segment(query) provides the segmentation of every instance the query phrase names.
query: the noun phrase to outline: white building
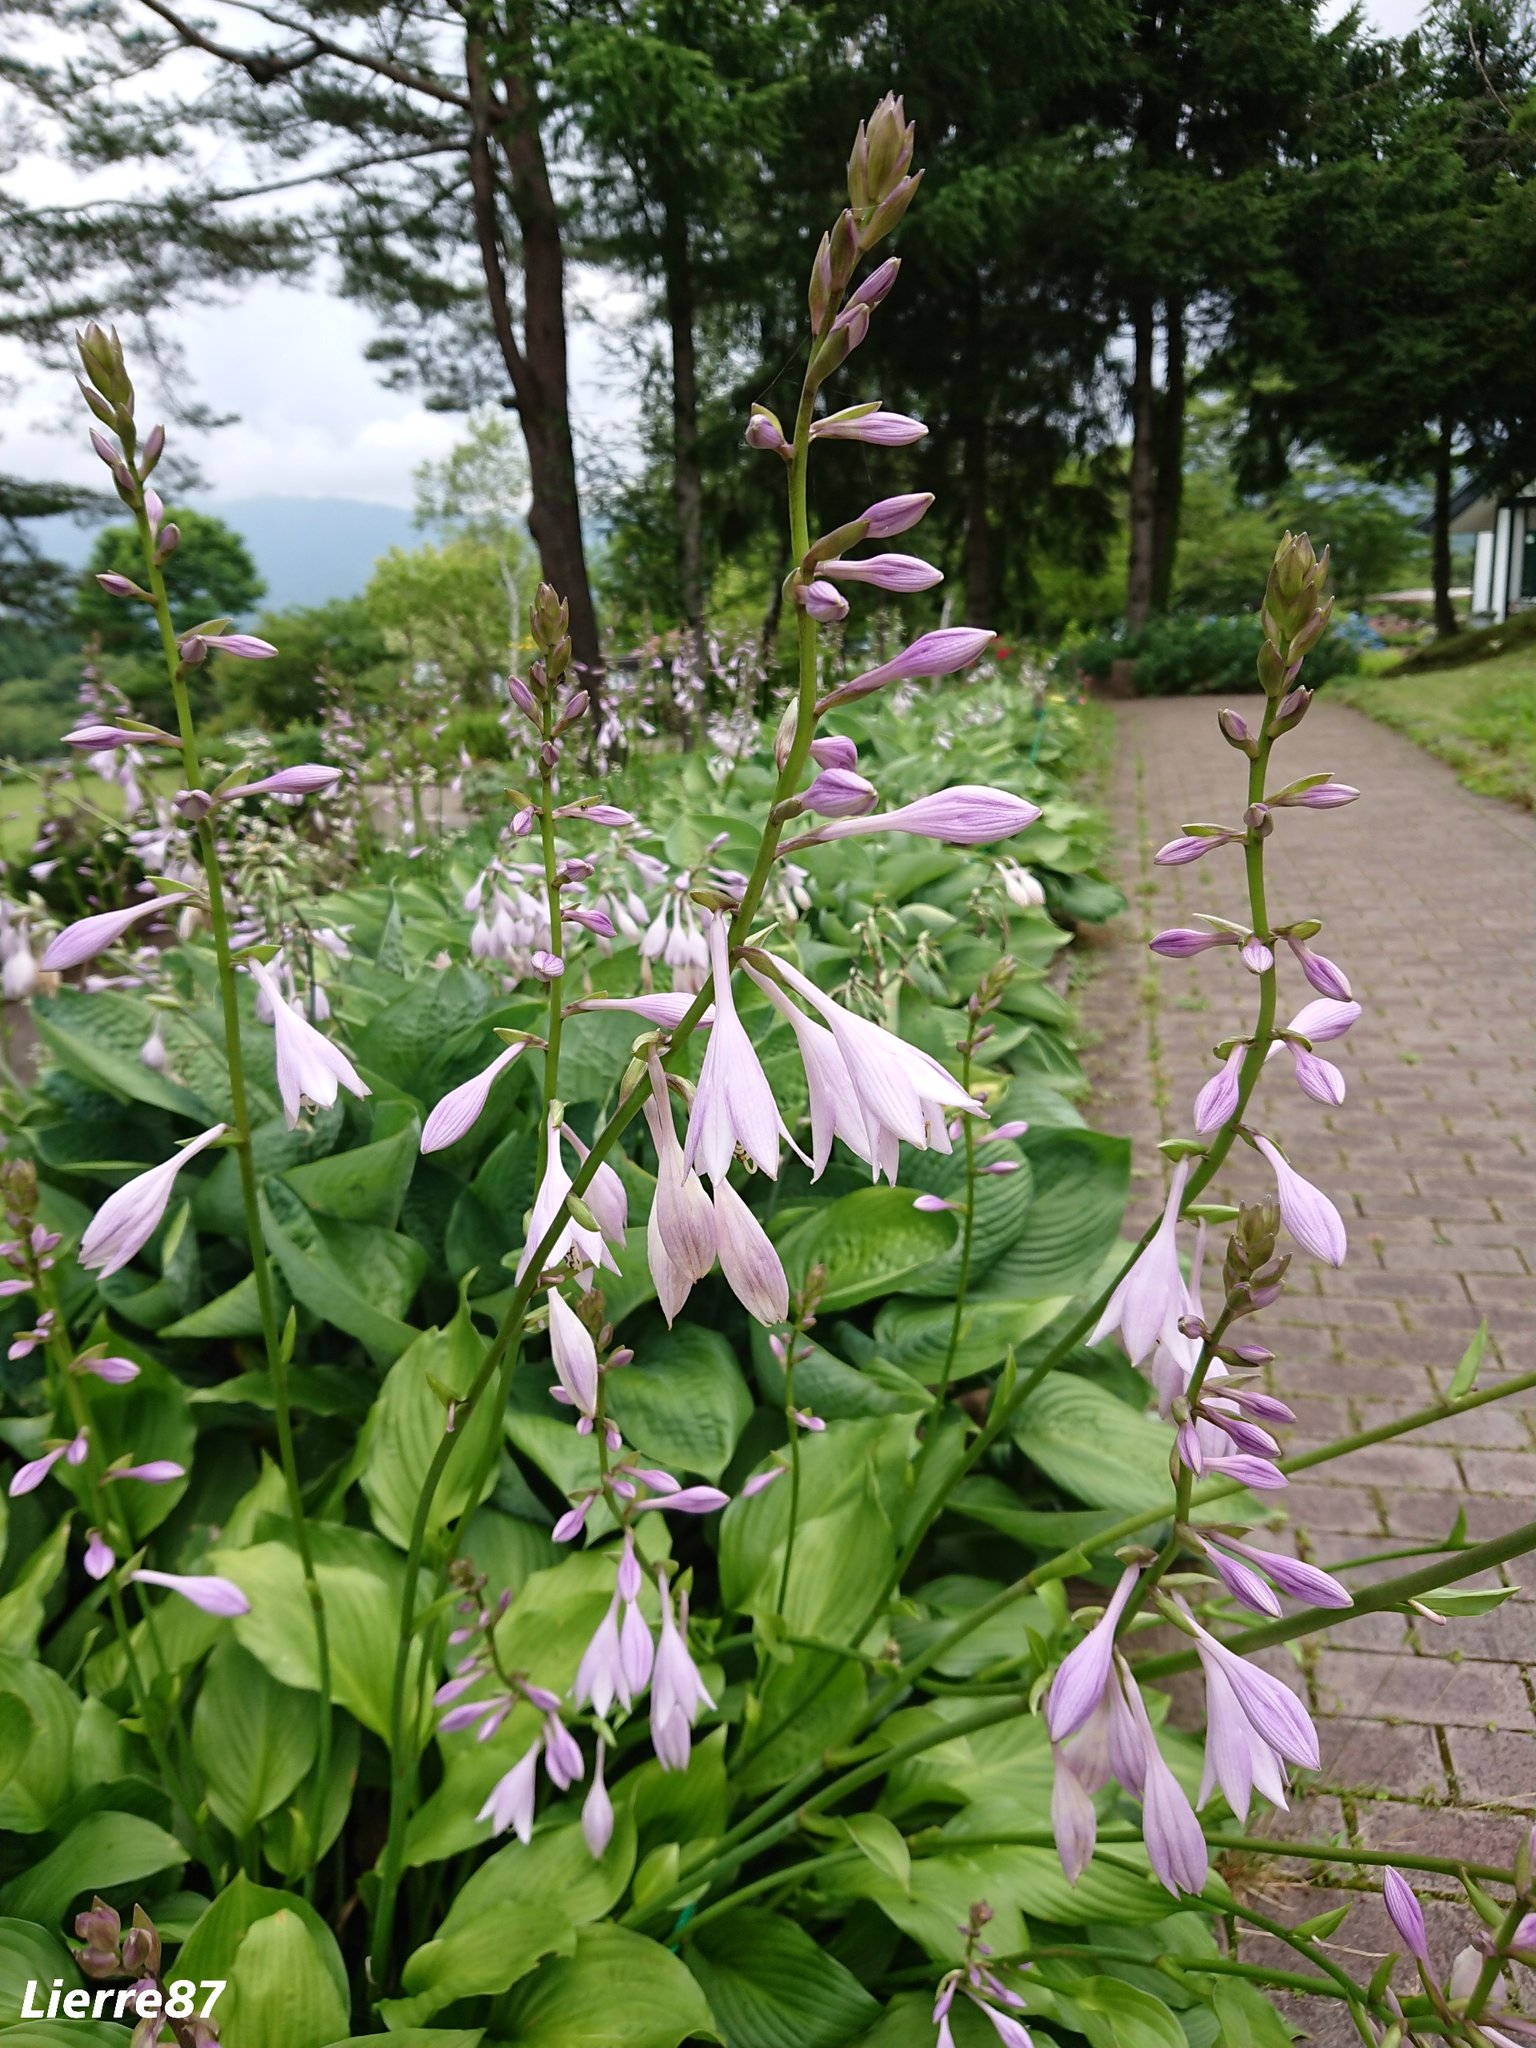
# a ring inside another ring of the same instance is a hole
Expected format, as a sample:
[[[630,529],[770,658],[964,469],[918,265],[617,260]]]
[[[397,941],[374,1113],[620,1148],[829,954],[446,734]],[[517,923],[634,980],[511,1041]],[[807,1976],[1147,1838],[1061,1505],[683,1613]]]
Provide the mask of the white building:
[[[1536,486],[1536,482],[1519,491],[1497,498],[1470,484],[1452,498],[1451,532],[1476,536],[1472,586],[1472,624],[1502,623],[1511,613],[1536,605]]]

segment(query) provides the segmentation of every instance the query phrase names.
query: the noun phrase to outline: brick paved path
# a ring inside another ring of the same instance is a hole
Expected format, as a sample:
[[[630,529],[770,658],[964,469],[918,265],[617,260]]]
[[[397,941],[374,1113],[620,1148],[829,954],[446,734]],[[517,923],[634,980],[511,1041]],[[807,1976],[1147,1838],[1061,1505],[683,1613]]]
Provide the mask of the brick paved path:
[[[1442,1393],[1481,1316],[1490,1328],[1483,1382],[1536,1368],[1536,1112],[1536,818],[1461,790],[1448,768],[1325,696],[1278,751],[1279,781],[1327,767],[1366,794],[1343,812],[1281,812],[1268,857],[1272,917],[1326,916],[1317,947],[1344,966],[1365,1014],[1336,1054],[1350,1093],[1336,1112],[1302,1098],[1278,1057],[1260,1085],[1260,1118],[1301,1172],[1331,1192],[1350,1230],[1350,1259],[1339,1273],[1297,1256],[1293,1287],[1264,1321],[1274,1387],[1297,1409],[1296,1449],[1423,1407]],[[1312,1645],[1304,1665],[1280,1652],[1275,1666],[1311,1695],[1325,1762],[1317,1783],[1266,1831],[1507,1865],[1536,1805],[1536,1558],[1509,1570],[1525,1590],[1489,1617],[1439,1627],[1386,1614],[1343,1623]],[[1163,1198],[1159,1137],[1189,1133],[1192,1096],[1213,1068],[1210,1046],[1251,1019],[1254,984],[1229,948],[1180,964],[1147,953],[1146,936],[1202,912],[1243,916],[1240,861],[1224,852],[1185,868],[1154,868],[1150,854],[1186,820],[1236,817],[1244,762],[1219,739],[1213,699],[1117,705],[1117,752],[1106,796],[1116,818],[1118,872],[1132,909],[1111,927],[1082,992],[1094,1124],[1135,1139],[1132,1221],[1138,1230]],[[1351,1456],[1294,1482],[1285,1497],[1297,1544],[1321,1564],[1443,1538],[1462,1509],[1473,1541],[1536,1518],[1536,1397],[1528,1394]],[[1339,1898],[1338,1872],[1300,1898],[1316,1867],[1293,1860],[1243,1873],[1276,1912],[1297,1919]],[[1396,1943],[1376,1898],[1364,1897],[1336,1939],[1341,1950],[1380,1954]],[[1429,1904],[1432,1939],[1449,1954],[1471,1934],[1467,1907]],[[1268,1187],[1261,1161],[1239,1145],[1221,1197]],[[1358,2039],[1336,2007],[1304,2016],[1322,2048]],[[1313,994],[1282,948],[1282,1022]],[[1449,1902],[1455,1881],[1428,1880]]]

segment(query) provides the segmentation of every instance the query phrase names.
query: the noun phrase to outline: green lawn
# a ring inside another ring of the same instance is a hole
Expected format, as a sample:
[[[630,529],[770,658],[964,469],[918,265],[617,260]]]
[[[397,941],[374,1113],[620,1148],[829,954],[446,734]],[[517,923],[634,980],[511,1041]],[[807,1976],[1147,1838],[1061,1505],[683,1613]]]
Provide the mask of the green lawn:
[[[1342,679],[1334,686],[1343,700],[1413,740],[1456,768],[1464,785],[1479,793],[1503,798],[1536,810],[1536,650],[1521,649],[1465,668],[1398,676],[1381,674]]]
[[[11,862],[26,856],[35,841],[41,803],[40,788],[28,772],[14,770],[0,775],[0,860]],[[59,800],[76,802],[114,822],[123,816],[123,795],[118,786],[82,770],[59,785]],[[175,770],[163,767],[146,773],[151,784],[160,791],[170,791],[179,785]]]

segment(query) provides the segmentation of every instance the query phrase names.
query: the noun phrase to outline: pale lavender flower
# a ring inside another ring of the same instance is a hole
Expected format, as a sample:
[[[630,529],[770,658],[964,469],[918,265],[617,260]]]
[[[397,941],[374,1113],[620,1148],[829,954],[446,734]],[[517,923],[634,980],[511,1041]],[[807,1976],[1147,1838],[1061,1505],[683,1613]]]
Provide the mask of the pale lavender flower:
[[[871,271],[850,295],[849,303],[864,305],[872,309],[881,304],[894,286],[901,267],[901,258],[892,256],[885,259]]]
[[[42,970],[50,972],[64,972],[94,957],[112,945],[136,924],[159,911],[167,911],[192,900],[192,891],[181,891],[152,897],[141,903],[113,911],[97,913],[68,925],[49,943],[41,962]]]
[[[1241,944],[1240,957],[1245,967],[1253,974],[1259,975],[1270,971],[1274,965],[1274,955],[1270,946],[1255,936],[1251,936]]]
[[[1045,889],[1036,875],[1012,858],[1004,858],[998,862],[998,870],[1007,898],[1019,909],[1030,909],[1044,907],[1046,900]]]
[[[49,1475],[55,1465],[73,1449],[75,1444],[84,1444],[83,1434],[70,1442],[59,1444],[39,1457],[22,1465],[13,1476],[8,1487],[8,1495],[13,1498],[21,1497],[37,1489]],[[71,1463],[78,1463],[79,1459],[71,1459]]]
[[[1302,1091],[1312,1099],[1329,1106],[1338,1106],[1345,1100],[1346,1084],[1342,1072],[1335,1064],[1293,1043],[1288,1043],[1287,1048],[1292,1055],[1295,1078]]]
[[[1254,1790],[1283,1811],[1287,1806],[1284,1769],[1277,1751],[1257,1734],[1241,1706],[1225,1672],[1213,1662],[1206,1662],[1207,1731],[1204,1766],[1199,1798],[1202,1807],[1217,1786],[1239,1822],[1246,1821]]]
[[[98,572],[95,580],[106,593],[121,598],[143,597],[145,593],[128,577],[118,572]]]
[[[341,1085],[360,1099],[372,1093],[339,1047],[287,1005],[272,966],[253,960],[249,964],[250,974],[271,1007],[278,1089],[289,1129],[297,1128],[306,1099],[319,1108],[333,1106]]]
[[[663,1770],[687,1770],[691,1748],[691,1732],[701,1707],[715,1705],[686,1646],[687,1600],[680,1602],[681,1631],[674,1617],[671,1588],[664,1574],[657,1577],[662,1611],[661,1633],[651,1680],[651,1729],[654,1751]]]
[[[550,1341],[553,1360],[560,1386],[589,1428],[596,1409],[599,1380],[595,1345],[592,1335],[557,1289],[550,1289],[548,1296]]]
[[[592,1782],[582,1808],[581,1823],[584,1841],[594,1859],[601,1860],[612,1838],[615,1819],[613,1806],[604,1781],[604,1744],[599,1740],[595,1753]]]
[[[1287,941],[1307,981],[1322,996],[1343,1002],[1350,1000],[1352,992],[1348,978],[1334,962],[1314,950],[1303,940],[1290,936]]]
[[[719,1489],[706,1486],[676,1487],[674,1482],[674,1489],[656,1497],[639,1501],[634,1508],[635,1513],[653,1509],[700,1514],[715,1512],[729,1504],[730,1496]]]
[[[851,407],[813,422],[810,428],[811,440],[847,440],[888,447],[907,446],[925,437],[928,430],[924,424],[911,416],[885,410],[876,402]]]
[[[758,1219],[724,1176],[714,1183],[714,1216],[716,1244],[722,1272],[734,1295],[756,1320],[770,1326],[788,1318],[788,1283],[781,1260]]]
[[[932,587],[943,580],[943,572],[923,559],[900,553],[884,553],[863,558],[827,560],[818,565],[819,577],[866,584],[883,590],[901,593],[915,593]]]
[[[651,1092],[642,1107],[657,1151],[657,1184],[647,1228],[647,1261],[657,1286],[659,1302],[670,1326],[685,1303],[693,1285],[710,1271],[715,1259],[716,1236],[713,1206],[697,1175],[685,1169],[682,1150],[673,1125],[665,1076],[653,1051],[650,1057]]]
[[[1228,931],[1204,931],[1196,929],[1174,927],[1156,934],[1149,943],[1150,949],[1164,957],[1180,959],[1190,958],[1210,949],[1239,943],[1239,934]]]
[[[537,1767],[541,1745],[536,1741],[517,1763],[497,1782],[477,1816],[478,1821],[491,1820],[493,1834],[502,1834],[510,1828],[525,1846],[531,1839],[535,1805]]]
[[[274,657],[278,651],[272,644],[256,636],[242,633],[197,635],[206,648],[217,650],[238,659],[261,660]]]
[[[102,1474],[102,1484],[127,1479],[149,1484],[167,1484],[186,1476],[186,1468],[173,1460],[152,1460],[140,1464],[114,1468]]]
[[[1257,1548],[1233,1536],[1223,1534],[1210,1539],[1224,1550],[1238,1553],[1265,1573],[1282,1592],[1321,1607],[1340,1609],[1353,1605],[1352,1596],[1341,1582],[1317,1566],[1298,1558]]]
[[[856,1089],[833,1031],[812,1019],[790,1001],[779,985],[747,964],[748,974],[794,1031],[807,1082],[812,1130],[812,1179],[819,1179],[829,1160],[834,1139],[838,1137],[858,1156],[873,1166],[876,1158],[860,1111]]]
[[[1209,1135],[1227,1122],[1236,1109],[1240,1091],[1240,1072],[1248,1047],[1242,1043],[1232,1048],[1218,1072],[1205,1083],[1195,1098],[1193,1117],[1195,1130],[1201,1135]]]
[[[956,672],[972,664],[996,637],[993,632],[975,627],[939,628],[922,635],[894,658],[838,687],[823,700],[822,709],[865,696],[893,681],[908,678],[936,677]]]
[[[648,1023],[658,1028],[673,1029],[679,1026],[694,1004],[694,996],[685,992],[654,992],[647,994],[622,998],[586,998],[577,1007],[582,1010],[604,1010],[627,1011],[639,1016]],[[705,1011],[700,1020],[700,1029],[713,1024],[713,1011],[711,1007]]]
[[[534,972],[538,978],[547,982],[557,980],[564,972],[564,962],[563,957],[545,948],[535,948],[530,957],[530,963]]]
[[[624,1246],[628,1225],[628,1197],[622,1180],[614,1168],[604,1162],[599,1162],[582,1196],[597,1222],[603,1235],[614,1248]],[[561,1136],[571,1147],[582,1164],[586,1163],[591,1150],[569,1125],[561,1124]]]
[[[740,1490],[739,1498],[745,1499],[754,1497],[786,1474],[790,1468],[782,1464],[775,1464],[765,1471],[754,1474],[745,1481]]]
[[[1343,1037],[1363,1013],[1359,1002],[1320,998],[1306,1004],[1290,1021],[1288,1029],[1304,1037],[1314,1044],[1332,1041]]]
[[[964,1203],[948,1200],[935,1193],[923,1193],[913,1199],[913,1208],[923,1213],[950,1213],[963,1214],[965,1207]]]
[[[1425,1919],[1418,1901],[1406,1879],[1394,1868],[1388,1867],[1383,1873],[1383,1903],[1397,1932],[1414,1958],[1427,1968],[1430,1962]]]
[[[876,788],[863,777],[848,769],[832,768],[822,770],[802,792],[800,800],[806,809],[820,816],[831,819],[859,816],[872,810],[879,800]]]
[[[1343,1265],[1347,1250],[1347,1234],[1337,1208],[1325,1194],[1294,1171],[1270,1140],[1257,1134],[1252,1141],[1271,1166],[1276,1176],[1278,1200],[1283,1224],[1294,1240],[1306,1251],[1336,1268]]]
[[[1126,1566],[1099,1622],[1064,1659],[1052,1679],[1045,1712],[1052,1742],[1062,1743],[1085,1725],[1105,1695],[1112,1673],[1116,1629],[1122,1612],[1141,1574],[1139,1565]]]
[[[951,1149],[944,1113],[951,1108],[977,1114],[984,1108],[935,1060],[892,1033],[836,1003],[785,960],[774,959],[773,969],[828,1025],[853,1088],[866,1143],[854,1148],[894,1185],[901,1141],[946,1152]],[[850,1141],[839,1112],[838,1133]]]
[[[287,795],[309,795],[332,787],[341,777],[342,770],[317,764],[299,764],[279,771],[257,781],[241,784],[222,793],[227,800],[262,794]]]
[[[750,1037],[739,1020],[732,995],[728,929],[723,915],[712,917],[707,935],[711,958],[715,1019],[701,1067],[684,1146],[684,1168],[698,1166],[718,1185],[729,1172],[738,1144],[756,1167],[774,1179],[778,1173],[780,1116],[772,1090]]]
[[[849,609],[848,601],[833,584],[818,578],[796,586],[795,598],[812,619],[825,623],[836,622],[847,617]]]
[[[215,1575],[185,1575],[168,1573],[140,1567],[129,1575],[135,1581],[164,1588],[179,1595],[209,1614],[222,1618],[233,1618],[250,1612],[251,1604],[241,1588],[229,1579]]]
[[[1218,1668],[1255,1735],[1280,1757],[1306,1769],[1319,1769],[1319,1753],[1316,1732],[1304,1707],[1281,1681],[1228,1648],[1192,1619],[1185,1603],[1179,1602],[1196,1642],[1197,1653],[1206,1672]]]
[[[85,1229],[79,1248],[79,1264],[106,1277],[126,1266],[148,1242],[164,1215],[177,1175],[191,1158],[220,1139],[227,1127],[220,1122],[191,1141],[170,1159],[133,1178],[110,1194]]]
[[[934,493],[923,492],[897,495],[883,499],[866,509],[859,522],[866,528],[866,537],[870,539],[888,539],[908,530],[920,522],[934,501]]]
[[[565,1791],[584,1777],[584,1762],[579,1745],[556,1711],[549,1711],[545,1717],[544,1757],[546,1773],[559,1790]]]
[[[547,1121],[547,1154],[545,1167],[530,1216],[527,1236],[515,1275],[521,1280],[536,1249],[562,1210],[572,1184],[563,1162],[559,1137],[558,1112],[552,1104]],[[583,1286],[591,1286],[591,1269],[603,1265],[618,1269],[600,1229],[589,1228],[567,1213],[544,1262],[548,1268],[565,1261],[574,1267]]]
[[[1360,792],[1357,788],[1330,780],[1293,792],[1283,792],[1268,799],[1272,805],[1305,807],[1325,810],[1344,806],[1358,799]]]
[[[1156,1233],[1115,1288],[1089,1340],[1094,1345],[1118,1330],[1132,1364],[1139,1364],[1150,1355],[1160,1340],[1175,1352],[1183,1342],[1178,1321],[1194,1309],[1180,1270],[1177,1237],[1179,1213],[1191,1163],[1185,1158],[1175,1165],[1164,1213]]]
[[[511,1066],[525,1049],[525,1041],[507,1046],[482,1072],[445,1094],[430,1113],[421,1133],[420,1150],[424,1154],[446,1149],[467,1134],[484,1110],[494,1082],[501,1073]]]
[[[634,814],[609,803],[600,801],[567,805],[556,808],[552,814],[555,819],[577,819],[614,829],[634,824],[636,820]]]
[[[858,755],[857,746],[851,738],[823,733],[812,740],[809,750],[811,758],[820,768],[853,771],[857,768]]]
[[[116,1562],[115,1553],[99,1530],[93,1528],[88,1531],[87,1544],[83,1559],[83,1564],[86,1574],[98,1582],[110,1572]]]
[[[841,816],[816,829],[818,842],[878,832],[900,831],[957,845],[982,845],[1013,836],[1035,822],[1041,814],[1038,806],[1009,792],[983,786],[955,785],[886,812],[851,817]]]
[[[590,1705],[594,1713],[605,1718],[616,1699],[627,1711],[633,1701],[621,1652],[619,1625],[619,1595],[615,1593],[613,1600],[583,1654],[575,1679],[572,1696],[578,1707]]]
[[[1163,845],[1154,855],[1154,863],[1161,865],[1182,865],[1197,861],[1213,850],[1242,839],[1244,834],[1232,832],[1222,832],[1209,835],[1181,835]]]
[[[178,736],[153,727],[128,727],[107,723],[93,723],[78,727],[61,737],[60,744],[87,751],[111,750],[121,746],[154,744],[180,746]]]
[[[1161,1754],[1139,1690],[1123,1659],[1119,1659],[1110,1697],[1110,1744],[1116,1777],[1143,1800],[1143,1838],[1154,1874],[1171,1894],[1199,1894],[1208,1878],[1208,1858],[1203,1832],[1189,1800]]]

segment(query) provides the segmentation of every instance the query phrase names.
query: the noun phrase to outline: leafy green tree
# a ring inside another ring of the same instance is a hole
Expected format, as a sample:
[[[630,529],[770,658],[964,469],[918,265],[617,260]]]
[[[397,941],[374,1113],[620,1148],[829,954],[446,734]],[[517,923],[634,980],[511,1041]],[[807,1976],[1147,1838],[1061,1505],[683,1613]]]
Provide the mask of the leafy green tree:
[[[519,634],[521,613],[533,590],[531,567],[523,553],[509,554],[510,536],[498,547],[466,535],[409,551],[393,548],[379,560],[362,601],[390,650],[413,664],[431,664],[439,670],[447,687],[472,704],[490,702],[492,678],[510,665]]]
[[[483,407],[471,415],[463,437],[442,460],[422,462],[414,473],[415,494],[414,521],[419,528],[435,529],[496,545],[509,535],[520,537],[526,529],[522,510],[528,487],[527,465],[505,412]]]
[[[279,650],[274,658],[253,663],[216,656],[215,672],[222,692],[258,723],[274,732],[317,719],[322,676],[357,682],[388,661],[390,651],[384,629],[364,599],[360,597],[261,613],[254,630]]]
[[[259,604],[266,588],[243,538],[219,517],[189,509],[167,511],[167,521],[177,524],[182,541],[161,565],[177,625],[190,625],[215,617],[243,618]],[[144,652],[157,646],[153,617],[147,604],[108,595],[95,580],[101,572],[117,572],[139,581],[145,572],[138,532],[131,526],[110,526],[98,534],[74,601],[75,623],[108,651]]]

